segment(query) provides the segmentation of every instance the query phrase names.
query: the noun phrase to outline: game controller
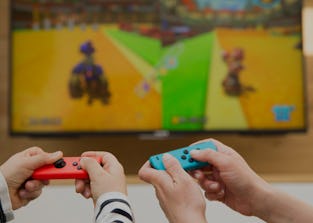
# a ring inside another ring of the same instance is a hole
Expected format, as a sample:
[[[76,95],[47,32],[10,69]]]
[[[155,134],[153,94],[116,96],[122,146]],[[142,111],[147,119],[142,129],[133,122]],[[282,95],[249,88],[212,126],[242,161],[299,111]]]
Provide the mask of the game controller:
[[[88,179],[89,177],[87,172],[81,168],[80,163],[79,164],[81,157],[63,157],[63,158],[56,161],[55,163],[43,166],[35,170],[32,176],[33,179],[41,180],[58,179]],[[96,159],[96,160],[100,165],[101,163],[101,157],[90,157]]]
[[[210,165],[209,163],[205,162],[200,162],[193,159],[190,155],[190,151],[193,150],[198,150],[211,149],[217,151],[217,147],[211,141],[207,141],[205,142],[196,144],[186,147],[181,148],[167,152],[168,153],[175,157],[180,163],[183,169],[187,171],[197,169]],[[165,169],[162,158],[163,158],[164,153],[161,154],[155,155],[154,155],[149,158],[150,164],[152,167],[158,170],[165,170]]]

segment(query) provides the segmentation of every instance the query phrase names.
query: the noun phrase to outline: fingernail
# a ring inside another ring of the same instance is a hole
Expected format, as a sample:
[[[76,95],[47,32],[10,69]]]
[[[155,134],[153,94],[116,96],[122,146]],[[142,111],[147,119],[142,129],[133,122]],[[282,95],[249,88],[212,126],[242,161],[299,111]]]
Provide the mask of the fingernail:
[[[60,156],[61,155],[61,151],[56,151],[58,152],[55,152],[50,155],[52,157],[50,158],[55,158]]]
[[[193,174],[196,179],[200,179],[201,175],[199,172],[196,172]]]
[[[223,197],[225,193],[225,192],[226,191],[222,190],[216,195],[219,197]]]
[[[212,190],[216,190],[218,188],[218,184],[217,183],[213,183],[209,185],[209,188]]]
[[[163,155],[163,159],[166,160],[168,160],[172,158],[172,156],[170,154],[166,153]]]
[[[90,195],[90,191],[86,190],[88,191],[84,191],[84,196],[89,198],[91,194]]]
[[[81,157],[80,162],[82,161],[85,162],[85,160],[91,159],[88,157]]]
[[[24,190],[20,190],[19,192],[19,196],[22,198],[24,198],[24,195],[26,198],[26,191]]]
[[[194,154],[195,155],[200,153],[200,151],[198,150],[192,150],[191,149],[190,154]]]

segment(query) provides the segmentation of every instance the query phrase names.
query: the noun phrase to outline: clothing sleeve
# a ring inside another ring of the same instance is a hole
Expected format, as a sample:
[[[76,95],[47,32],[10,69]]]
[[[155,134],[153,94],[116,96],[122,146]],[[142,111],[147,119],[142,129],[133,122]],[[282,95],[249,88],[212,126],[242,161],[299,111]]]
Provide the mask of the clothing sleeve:
[[[126,195],[122,193],[116,192],[110,192],[108,193],[102,194],[98,199],[96,204],[95,211],[94,222],[97,223],[133,223],[135,222],[130,203]]]
[[[4,223],[10,221],[14,219],[14,215],[13,212],[10,198],[8,188],[6,181],[3,176],[1,172],[0,173],[0,223]]]

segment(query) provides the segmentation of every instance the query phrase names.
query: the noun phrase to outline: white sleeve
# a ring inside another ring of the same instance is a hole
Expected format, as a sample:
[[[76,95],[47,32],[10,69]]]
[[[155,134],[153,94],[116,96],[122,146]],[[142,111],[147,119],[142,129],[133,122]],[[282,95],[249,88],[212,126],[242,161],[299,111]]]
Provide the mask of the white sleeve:
[[[95,223],[114,223],[112,222],[121,223],[133,223],[135,222],[130,203],[126,195],[122,193],[116,192],[110,192],[108,193],[102,194],[98,199],[96,204],[95,211],[95,215],[94,219]]]
[[[4,223],[14,219],[14,215],[13,212],[10,198],[8,188],[6,181],[1,172],[0,173],[0,223]]]

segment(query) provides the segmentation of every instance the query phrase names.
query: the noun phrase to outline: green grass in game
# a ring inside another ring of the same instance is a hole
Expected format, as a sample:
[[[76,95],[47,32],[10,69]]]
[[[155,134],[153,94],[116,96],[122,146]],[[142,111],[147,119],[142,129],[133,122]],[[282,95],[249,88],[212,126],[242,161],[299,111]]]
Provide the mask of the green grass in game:
[[[143,36],[136,33],[125,32],[123,31],[115,30],[111,29],[113,30],[107,30],[106,33],[121,43],[148,63],[153,66],[156,64],[160,57],[161,49],[161,44],[159,40]]]
[[[177,56],[177,67],[173,69],[169,69],[167,75],[162,77],[163,121],[163,125],[165,129],[174,130],[181,130],[185,129],[196,130],[200,130],[204,127],[202,122],[205,111],[205,105],[207,89],[209,78],[209,72],[211,64],[212,47],[214,38],[214,33],[208,33],[189,39],[184,40],[179,43],[181,48],[176,56]],[[173,47],[178,47],[174,45],[165,49],[163,55],[169,55],[173,54]]]
[[[142,36],[138,34],[125,32],[117,30],[109,30],[107,33],[112,37],[117,40],[156,69],[158,73],[157,77],[162,83],[162,125],[164,129],[173,130],[199,130],[203,129],[203,124],[201,121],[205,115],[205,109],[206,95],[209,77],[209,72],[211,64],[211,58],[214,33],[208,33],[190,39],[186,39],[169,46],[162,48],[160,40]]]

